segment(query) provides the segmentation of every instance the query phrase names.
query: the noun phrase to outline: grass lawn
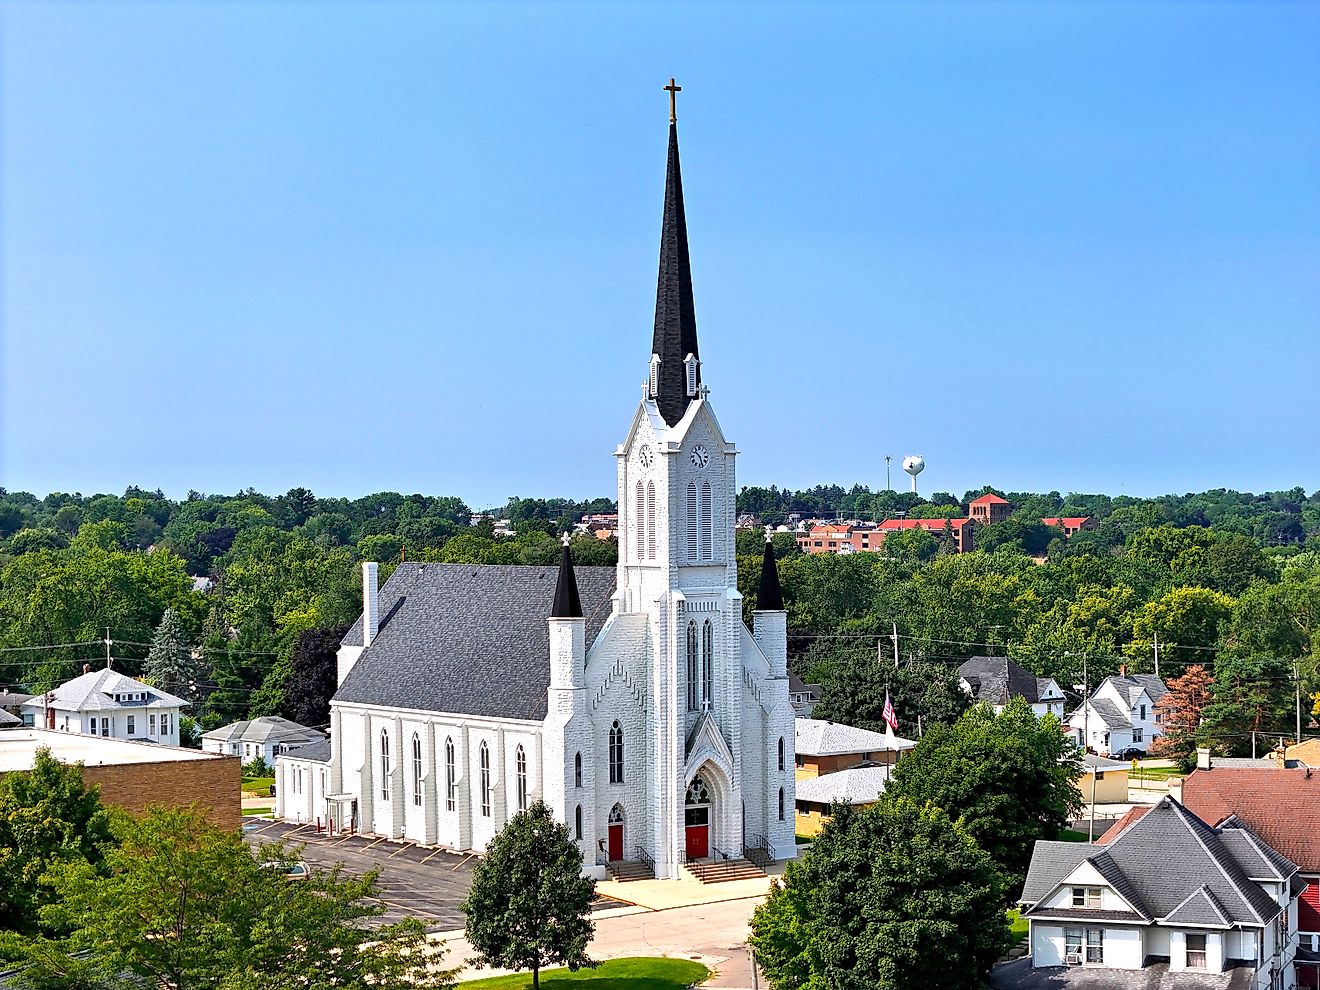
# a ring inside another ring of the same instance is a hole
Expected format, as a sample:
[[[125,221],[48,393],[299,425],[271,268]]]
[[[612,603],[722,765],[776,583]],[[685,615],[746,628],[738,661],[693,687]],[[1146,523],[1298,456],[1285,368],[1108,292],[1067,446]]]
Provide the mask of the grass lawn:
[[[255,807],[242,809],[242,815],[260,815],[271,814],[273,811],[273,807]]]
[[[1010,925],[1013,945],[1018,945],[1025,939],[1028,933],[1028,922],[1020,917],[1018,909],[1010,909],[1006,912]]]
[[[565,969],[543,970],[540,975],[540,986],[551,988],[587,985],[592,990],[684,990],[703,981],[710,975],[705,966],[689,960],[645,957],[606,961],[594,969],[583,969],[573,973]],[[465,982],[459,985],[467,990],[478,988],[484,990],[519,990],[532,987],[531,973],[520,974],[488,978]]]
[[[1065,829],[1060,832],[1059,837],[1059,841],[1076,842],[1081,842],[1085,843],[1090,841],[1088,834],[1089,833]]]
[[[273,775],[272,777],[249,778],[246,777],[242,779],[241,788],[242,792],[249,792],[258,793],[264,796],[269,794],[269,788],[275,783]]]

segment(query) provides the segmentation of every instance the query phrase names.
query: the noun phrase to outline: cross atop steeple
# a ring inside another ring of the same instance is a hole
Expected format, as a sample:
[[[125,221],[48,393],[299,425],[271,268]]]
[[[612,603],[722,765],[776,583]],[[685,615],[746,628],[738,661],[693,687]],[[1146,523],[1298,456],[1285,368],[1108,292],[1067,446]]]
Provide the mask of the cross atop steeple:
[[[670,100],[670,123],[676,123],[676,93],[681,91],[683,87],[675,85],[675,80],[672,76],[668,85],[662,88],[669,92]]]

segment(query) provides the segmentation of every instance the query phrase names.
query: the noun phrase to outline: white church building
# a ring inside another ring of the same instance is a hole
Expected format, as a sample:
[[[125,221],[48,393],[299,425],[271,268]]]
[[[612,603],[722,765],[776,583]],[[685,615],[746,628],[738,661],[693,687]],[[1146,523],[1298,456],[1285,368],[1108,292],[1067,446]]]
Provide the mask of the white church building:
[[[617,567],[573,567],[567,544],[558,568],[405,562],[378,589],[376,563],[364,563],[364,612],[338,651],[338,690],[331,703],[331,742],[279,757],[277,814],[283,818],[463,850],[481,850],[511,816],[540,798],[579,840],[589,869],[629,862],[662,877],[678,877],[689,861],[794,857],[794,719],[787,672],[786,619],[772,552],[767,544],[752,628],[744,623],[735,559],[735,450],[714,415],[699,359],[676,129],[671,117],[656,313],[643,396],[616,456],[619,556]]]

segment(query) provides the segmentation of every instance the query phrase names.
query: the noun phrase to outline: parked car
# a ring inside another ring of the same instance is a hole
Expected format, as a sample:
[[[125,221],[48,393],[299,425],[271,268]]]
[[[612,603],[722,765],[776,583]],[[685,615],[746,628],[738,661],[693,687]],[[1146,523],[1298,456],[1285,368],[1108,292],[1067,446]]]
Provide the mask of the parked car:
[[[297,881],[304,881],[308,879],[310,874],[305,864],[298,862],[269,861],[261,864],[262,868],[281,873],[286,880]]]
[[[1141,759],[1146,757],[1147,753],[1144,749],[1133,746],[1121,750],[1111,755],[1111,758],[1119,760]]]

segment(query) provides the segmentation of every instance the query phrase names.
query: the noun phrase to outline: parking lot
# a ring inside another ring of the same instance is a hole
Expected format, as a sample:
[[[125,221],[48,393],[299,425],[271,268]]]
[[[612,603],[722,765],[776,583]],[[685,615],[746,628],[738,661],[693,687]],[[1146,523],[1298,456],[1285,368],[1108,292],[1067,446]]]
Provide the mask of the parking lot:
[[[244,818],[244,835],[254,848],[265,842],[285,840],[288,846],[303,845],[302,858],[311,868],[328,868],[341,863],[350,872],[361,874],[373,868],[380,868],[380,900],[386,910],[379,922],[390,923],[409,917],[417,918],[433,932],[463,928],[465,921],[460,905],[467,895],[476,858],[412,844],[367,836],[319,836],[313,828],[259,818]]]

